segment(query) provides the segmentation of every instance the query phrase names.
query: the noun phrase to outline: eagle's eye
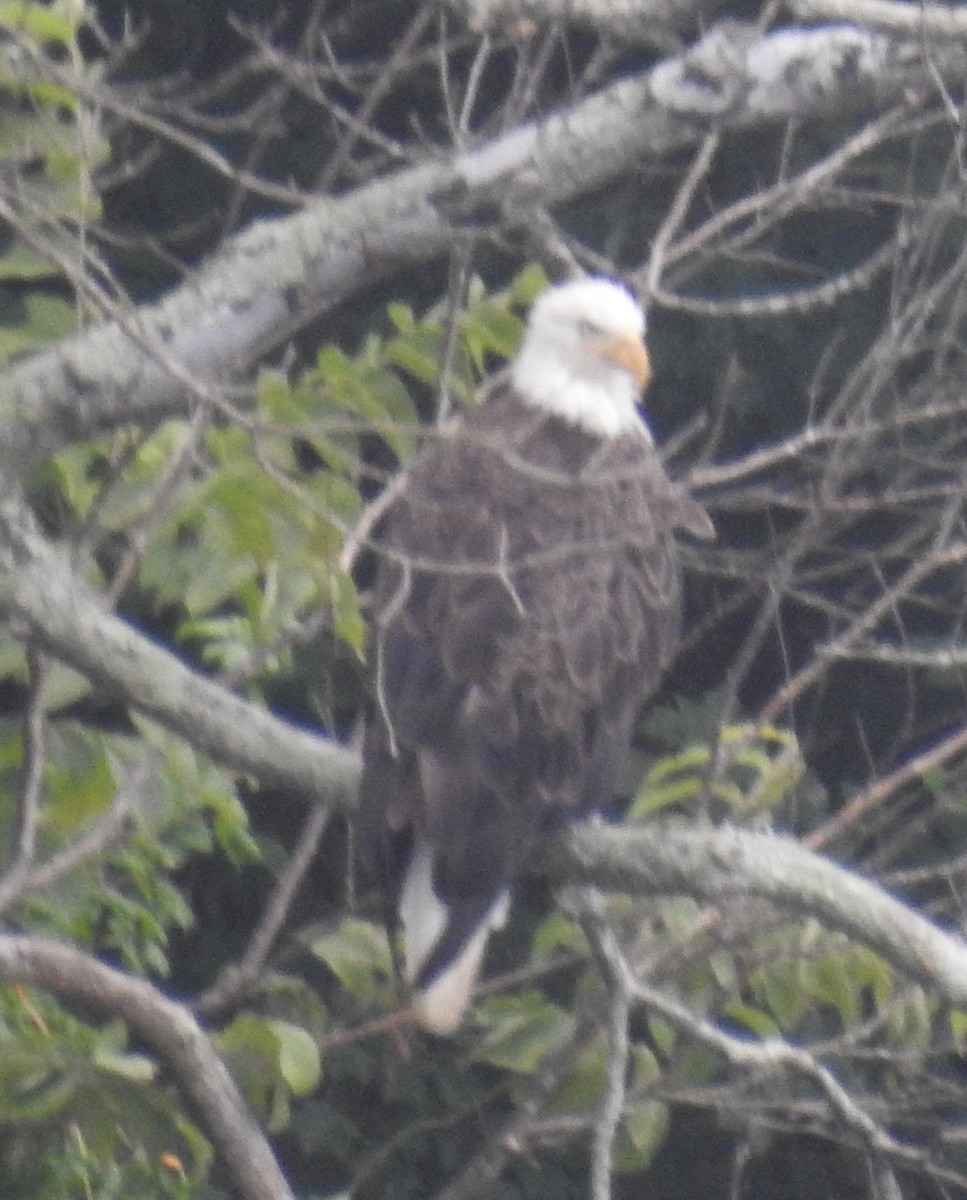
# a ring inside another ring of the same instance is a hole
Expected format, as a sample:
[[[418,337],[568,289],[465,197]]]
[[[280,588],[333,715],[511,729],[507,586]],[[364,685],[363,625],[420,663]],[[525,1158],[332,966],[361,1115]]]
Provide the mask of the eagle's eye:
[[[576,325],[578,333],[584,338],[588,338],[600,336],[602,332],[601,328],[594,321],[587,318],[579,318]]]

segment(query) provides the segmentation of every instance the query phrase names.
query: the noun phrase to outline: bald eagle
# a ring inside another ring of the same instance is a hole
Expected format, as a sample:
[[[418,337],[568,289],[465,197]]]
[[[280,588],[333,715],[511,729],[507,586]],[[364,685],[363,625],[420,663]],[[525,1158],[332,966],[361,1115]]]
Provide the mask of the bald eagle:
[[[391,919],[403,932],[405,970],[419,1021],[436,1034],[453,1032],[468,1005],[489,932],[505,919],[511,885],[537,841],[562,818],[580,816],[609,798],[642,702],[655,688],[678,646],[681,584],[673,532],[679,527],[704,538],[713,531],[705,512],[669,480],[636,405],[650,373],[641,311],[625,288],[594,278],[552,288],[538,297],[508,378],[493,385],[480,403],[429,440],[410,467],[382,525],[368,657],[370,684],[358,826],[361,848],[385,887]]]

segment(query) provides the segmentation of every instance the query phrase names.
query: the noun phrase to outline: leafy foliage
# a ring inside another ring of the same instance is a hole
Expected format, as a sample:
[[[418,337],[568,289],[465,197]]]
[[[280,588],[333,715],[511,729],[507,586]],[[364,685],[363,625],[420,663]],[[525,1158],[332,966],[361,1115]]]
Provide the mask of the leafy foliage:
[[[703,796],[710,781],[710,799],[722,803],[732,819],[744,821],[764,817],[786,798],[803,776],[805,766],[796,736],[792,732],[765,725],[729,725],[721,731],[717,746],[697,744],[661,758],[645,774],[628,815],[630,820],[643,821],[668,808],[686,804]],[[653,733],[660,726],[661,713],[654,715],[650,723]]]
[[[135,1194],[152,1199],[187,1197],[206,1173],[211,1157],[207,1141],[183,1113],[179,1098],[170,1088],[159,1086],[157,1065],[143,1054],[127,1050],[125,1030],[115,1023],[97,1030],[65,1013],[54,1001],[40,993],[17,987],[0,988],[0,1157],[6,1178],[18,1180],[18,1196],[67,1200],[83,1193],[101,1200]]]
[[[71,271],[79,248],[83,257],[83,229],[101,215],[101,205],[93,173],[109,159],[109,146],[99,133],[94,111],[67,83],[55,78],[50,68],[53,60],[65,61],[79,75],[94,76],[93,68],[85,63],[79,43],[85,16],[83,3],[42,4],[39,0],[3,0],[0,13],[0,179],[15,179],[18,211],[4,206],[10,228],[0,242],[0,362],[64,337],[77,328],[79,309],[50,287]]]

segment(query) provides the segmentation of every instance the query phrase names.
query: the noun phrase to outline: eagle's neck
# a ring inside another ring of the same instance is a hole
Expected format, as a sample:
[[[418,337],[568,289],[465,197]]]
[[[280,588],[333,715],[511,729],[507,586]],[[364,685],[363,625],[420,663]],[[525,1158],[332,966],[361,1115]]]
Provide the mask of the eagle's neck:
[[[526,341],[512,366],[511,377],[515,392],[524,403],[552,414],[592,435],[602,438],[611,438],[626,434],[643,436],[650,441],[651,436],[637,409],[638,393],[633,379],[624,369],[603,363],[592,374],[577,373],[570,363],[528,346]]]

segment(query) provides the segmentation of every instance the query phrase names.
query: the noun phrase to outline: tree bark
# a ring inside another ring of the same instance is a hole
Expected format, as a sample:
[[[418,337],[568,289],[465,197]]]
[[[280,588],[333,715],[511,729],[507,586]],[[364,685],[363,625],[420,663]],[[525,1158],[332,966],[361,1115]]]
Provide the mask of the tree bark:
[[[219,401],[219,391],[297,327],[406,264],[442,256],[452,244],[455,226],[498,197],[507,224],[536,204],[554,206],[597,189],[642,161],[700,141],[711,128],[744,128],[832,111],[842,114],[902,100],[912,91],[964,78],[967,48],[952,41],[934,47],[928,59],[920,39],[899,39],[847,25],[760,34],[751,26],[725,21],[684,53],[612,85],[543,121],[527,124],[451,160],[408,168],[364,186],[344,197],[319,199],[295,215],[259,222],[228,244],[205,268],[159,303],[124,313],[16,366],[0,377],[0,486],[7,487],[49,454],[74,440],[131,423],[151,425],[200,403]]]

